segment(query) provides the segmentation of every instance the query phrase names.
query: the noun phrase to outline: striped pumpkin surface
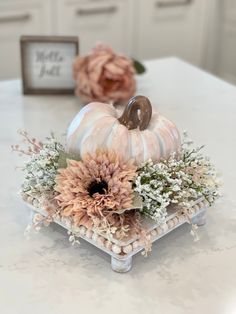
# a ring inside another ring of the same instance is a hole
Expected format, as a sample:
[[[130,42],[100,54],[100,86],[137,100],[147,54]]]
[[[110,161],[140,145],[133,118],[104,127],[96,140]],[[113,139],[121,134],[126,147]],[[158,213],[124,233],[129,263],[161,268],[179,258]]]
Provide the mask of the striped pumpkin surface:
[[[180,135],[176,126],[169,120],[157,112],[153,112],[151,119],[147,128],[142,131],[138,128],[130,130],[118,121],[121,112],[110,104],[94,102],[85,106],[75,117],[69,126],[67,134],[67,152],[79,155],[82,159],[86,153],[93,153],[98,149],[109,149],[113,150],[122,156],[124,160],[134,159],[137,166],[151,158],[155,163],[162,158],[168,158],[172,152],[178,151],[180,144]]]

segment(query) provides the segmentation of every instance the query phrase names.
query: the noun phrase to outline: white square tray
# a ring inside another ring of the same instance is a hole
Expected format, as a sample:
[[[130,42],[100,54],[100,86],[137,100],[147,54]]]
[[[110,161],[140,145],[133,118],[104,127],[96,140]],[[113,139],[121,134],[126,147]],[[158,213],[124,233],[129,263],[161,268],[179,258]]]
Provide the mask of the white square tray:
[[[70,220],[63,218],[64,219],[56,218],[52,220],[67,230],[72,232],[77,237],[83,238],[86,241],[97,247],[111,256],[111,268],[117,272],[126,272],[130,270],[132,266],[132,256],[136,254],[144,249],[143,245],[139,242],[140,238],[139,236],[131,237],[121,241],[114,238],[109,239],[104,235],[87,229],[83,226],[72,229]],[[179,227],[186,222],[191,222],[196,225],[201,226],[205,224],[205,217],[206,209],[209,205],[207,201],[202,198],[192,203],[192,207],[189,213],[190,221],[189,220],[180,208],[172,208],[168,210],[168,214],[164,223],[159,224],[152,220],[147,218],[142,222],[142,226],[150,237],[151,243],[156,241],[175,229]],[[38,203],[31,199],[31,202],[24,202],[32,209],[32,220],[35,213],[38,213],[44,216],[48,216],[46,212],[40,208],[33,205],[32,204]]]

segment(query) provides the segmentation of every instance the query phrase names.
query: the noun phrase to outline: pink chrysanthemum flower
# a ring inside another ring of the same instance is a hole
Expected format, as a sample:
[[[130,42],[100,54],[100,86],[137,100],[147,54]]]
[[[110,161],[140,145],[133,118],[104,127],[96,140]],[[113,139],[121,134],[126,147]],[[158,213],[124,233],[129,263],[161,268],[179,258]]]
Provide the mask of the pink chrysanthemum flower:
[[[136,175],[136,168],[132,161],[124,163],[121,158],[111,151],[98,151],[93,155],[87,154],[82,161],[68,160],[66,169],[60,169],[56,179],[56,190],[59,194],[56,197],[59,205],[62,209],[61,215],[65,217],[73,217],[74,224],[78,226],[83,225],[89,228],[100,225],[99,221],[104,227],[104,217],[109,226],[119,228],[127,225],[126,221],[130,221],[129,214],[125,213],[121,214],[116,214],[122,209],[128,209],[132,207],[133,195],[132,183]]]

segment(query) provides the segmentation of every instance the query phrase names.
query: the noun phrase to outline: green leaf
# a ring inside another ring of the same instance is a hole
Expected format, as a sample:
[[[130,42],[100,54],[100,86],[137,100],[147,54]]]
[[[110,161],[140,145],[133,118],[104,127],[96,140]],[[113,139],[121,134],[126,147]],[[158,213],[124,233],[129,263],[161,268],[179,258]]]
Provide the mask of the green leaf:
[[[143,205],[142,197],[136,192],[134,192],[134,197],[133,202],[130,208],[122,209],[116,211],[116,213],[121,214],[122,214],[127,211],[135,209],[142,209]]]
[[[145,67],[142,63],[137,60],[133,58],[132,61],[133,59],[133,64],[137,74],[142,74],[146,72],[146,68]]]
[[[78,156],[78,155],[72,153],[68,153],[64,151],[60,151],[59,155],[58,164],[58,168],[66,168],[67,166],[67,159],[70,159],[79,161],[81,159]]]
[[[143,201],[141,196],[136,192],[134,193],[135,195],[133,201],[132,208],[138,209],[142,209],[143,205]]]

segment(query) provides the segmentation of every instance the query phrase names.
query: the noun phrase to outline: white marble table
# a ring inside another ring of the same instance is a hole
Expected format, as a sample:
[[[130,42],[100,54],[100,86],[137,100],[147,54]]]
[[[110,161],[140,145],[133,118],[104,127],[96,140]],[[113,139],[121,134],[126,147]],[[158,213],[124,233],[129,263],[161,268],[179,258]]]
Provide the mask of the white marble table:
[[[72,118],[80,107],[77,99],[72,96],[21,96],[20,81],[0,82],[0,205],[0,314],[20,314],[39,313],[52,314],[79,313],[114,314],[118,313],[141,314],[150,313],[193,314],[198,313],[231,314],[236,313],[236,194],[235,190],[236,180],[236,88],[177,59],[172,58],[147,62],[148,73],[139,79],[138,93],[148,96],[158,109],[177,124],[181,130],[187,129],[198,144],[206,144],[206,153],[210,155],[222,174],[224,183],[222,199],[208,212],[208,224],[198,231],[201,239],[198,243],[193,242],[186,225],[170,234],[156,244],[150,257],[146,259],[140,255],[136,257],[132,271],[123,275],[112,272],[109,265],[109,257],[83,241],[77,250],[70,246],[64,231],[51,226],[29,240],[24,239],[23,233],[27,222],[29,213],[16,195],[22,176],[21,172],[13,167],[21,165],[21,160],[11,152],[10,145],[17,142],[17,129],[26,129],[34,136],[42,138],[52,130],[61,136]]]

